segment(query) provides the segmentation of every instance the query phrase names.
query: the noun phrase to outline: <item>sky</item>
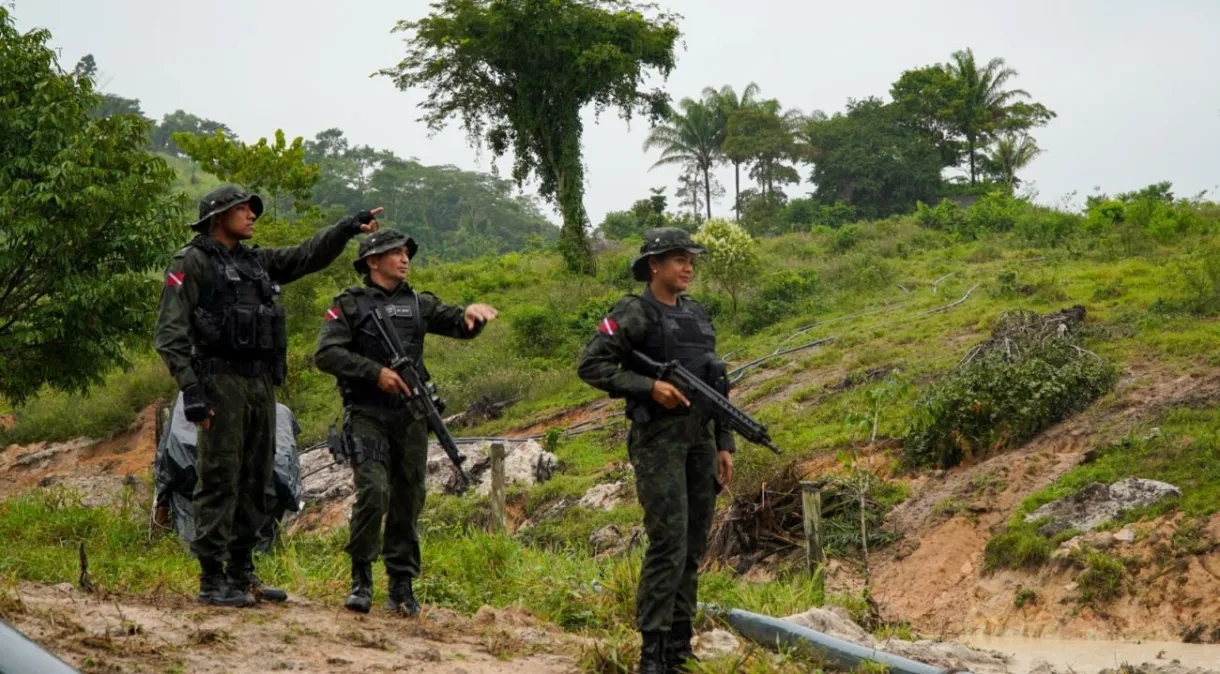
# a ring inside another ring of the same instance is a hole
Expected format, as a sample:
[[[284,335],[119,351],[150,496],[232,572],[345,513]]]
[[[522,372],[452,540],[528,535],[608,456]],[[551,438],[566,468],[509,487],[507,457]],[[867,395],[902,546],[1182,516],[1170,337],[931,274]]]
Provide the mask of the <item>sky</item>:
[[[1044,152],[1022,175],[1044,204],[1079,204],[1096,189],[1113,194],[1169,179],[1180,197],[1220,188],[1220,91],[1214,73],[1220,61],[1220,3],[1209,0],[1029,0],[1025,1],[857,0],[853,2],[804,0],[660,0],[663,7],[682,16],[678,65],[664,86],[674,99],[699,95],[704,86],[759,84],[763,95],[804,111],[840,112],[849,98],[884,97],[903,70],[946,61],[953,51],[970,46],[981,61],[1000,56],[1020,74],[1013,83],[1059,114],[1035,135]],[[245,141],[283,130],[291,139],[339,126],[354,144],[366,144],[429,164],[451,164],[467,169],[490,171],[491,156],[471,148],[457,124],[432,136],[418,118],[422,91],[399,92],[388,78],[370,76],[403,56],[402,36],[389,33],[397,21],[420,18],[429,12],[428,0],[207,0],[14,0],[18,28],[49,28],[67,70],[85,53],[96,56],[103,91],[140,100],[145,114],[155,118],[178,109],[226,123]],[[671,196],[677,188],[677,169],[651,166],[658,156],[641,151],[649,127],[643,119],[627,124],[609,112],[596,124],[590,112],[583,144],[587,173],[586,206],[592,223],[649,195],[648,188],[666,186]],[[713,216],[731,211],[732,169],[717,173],[731,195],[713,204]],[[813,188],[806,183],[786,189],[793,198]],[[509,160],[499,161],[502,175],[509,174]]]

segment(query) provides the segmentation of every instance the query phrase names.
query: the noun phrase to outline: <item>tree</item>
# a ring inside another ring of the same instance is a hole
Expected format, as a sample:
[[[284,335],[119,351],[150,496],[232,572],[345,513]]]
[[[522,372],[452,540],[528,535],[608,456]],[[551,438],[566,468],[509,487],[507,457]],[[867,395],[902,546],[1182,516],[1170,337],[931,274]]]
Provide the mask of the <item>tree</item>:
[[[203,170],[225,181],[241,184],[254,191],[265,191],[269,196],[273,215],[277,217],[281,198],[290,197],[289,208],[308,204],[313,187],[319,180],[318,166],[306,164],[302,138],[298,137],[289,145],[282,130],[277,130],[273,145],[264,137],[252,145],[227,137],[222,129],[210,134],[174,133],[173,140],[191,159],[199,163]]]
[[[663,155],[652,166],[677,165],[693,168],[702,178],[707,219],[711,217],[712,185],[711,170],[718,161],[721,142],[721,131],[718,112],[714,107],[685,97],[679,104],[680,111],[671,111],[664,122],[653,127],[644,144],[644,151],[660,149]]]
[[[1014,189],[1018,188],[1021,182],[1016,173],[1024,168],[1043,152],[1032,137],[1025,135],[1007,134],[998,139],[991,154],[984,157],[982,167],[985,175]]]
[[[738,296],[755,281],[759,266],[759,257],[756,243],[740,225],[723,219],[710,219],[703,223],[694,237],[695,242],[707,248],[709,252],[706,259],[700,266],[701,271],[732,298],[732,317],[736,319]]]
[[[665,188],[650,188],[651,196],[645,199],[637,200],[628,211],[608,212],[599,228],[603,236],[608,239],[621,240],[641,236],[645,230],[669,226],[670,219],[665,212],[667,205],[667,198],[663,195]]]
[[[167,113],[151,135],[149,143],[149,148],[155,151],[163,152],[180,158],[184,153],[175,140],[175,135],[180,133],[193,135],[198,134],[212,135],[221,131],[230,141],[238,138],[225,124],[202,118],[182,110],[178,110],[172,113]]]
[[[666,78],[675,65],[674,49],[679,33],[673,15],[663,14],[651,19],[626,0],[439,0],[430,16],[415,22],[399,22],[394,32],[409,31],[407,56],[394,67],[382,70],[402,91],[417,86],[431,90],[422,105],[423,119],[433,131],[445,127],[450,117],[457,116],[474,145],[486,144],[497,158],[511,151],[514,156],[513,177],[520,186],[533,175],[543,198],[557,205],[564,221],[559,246],[569,270],[593,274],[596,263],[586,234],[587,216],[583,205],[584,173],[581,148],[582,110],[591,104],[598,113],[615,106],[626,120],[641,112],[655,119],[665,111],[667,98],[662,92],[640,90],[649,69]]]
[[[854,206],[861,217],[876,218],[910,210],[919,200],[932,201],[941,185],[941,155],[930,136],[916,129],[897,123],[902,111],[875,98],[849,102],[846,114],[837,113],[829,119],[817,114],[807,122],[804,134],[813,169],[810,179],[816,186],[815,196],[822,205],[830,206],[841,201]]]
[[[160,278],[154,271],[162,266],[174,239],[181,234],[183,203],[170,195],[174,171],[143,149],[149,123],[130,114],[98,119],[90,113],[102,102],[90,78],[63,71],[48,44],[52,35],[43,29],[20,34],[8,10],[0,4],[0,89],[5,97],[0,122],[0,305],[0,394],[19,403],[45,384],[64,390],[84,391],[115,364],[124,364],[126,348],[148,340]]]
[[[751,109],[757,105],[756,97],[760,92],[760,87],[755,83],[751,82],[744,87],[740,95],[735,92],[729,84],[718,90],[708,86],[703,92],[704,100],[715,108],[718,114],[719,138],[721,156],[734,166],[735,184],[734,213],[737,219],[741,219],[741,201],[740,168],[742,163],[747,162],[750,156],[739,153],[731,154],[726,151],[725,145],[729,117],[738,111]]]
[[[722,147],[726,156],[735,157],[751,163],[750,174],[757,182],[761,191],[769,196],[777,189],[777,185],[797,183],[801,180],[796,170],[783,162],[794,160],[801,156],[802,148],[796,143],[796,132],[804,118],[798,109],[783,111],[777,100],[767,100],[750,107],[736,110],[727,117],[725,137]]]
[[[990,144],[999,134],[1025,132],[1034,127],[1045,125],[1056,114],[1039,103],[1026,102],[1031,96],[1026,90],[1005,88],[1018,73],[1001,58],[993,58],[980,69],[970,48],[953,54],[951,62],[905,72],[891,89],[892,98],[925,128],[939,133],[942,137],[942,152],[947,158],[953,155],[951,143],[964,141],[971,185],[976,185],[980,150]]]

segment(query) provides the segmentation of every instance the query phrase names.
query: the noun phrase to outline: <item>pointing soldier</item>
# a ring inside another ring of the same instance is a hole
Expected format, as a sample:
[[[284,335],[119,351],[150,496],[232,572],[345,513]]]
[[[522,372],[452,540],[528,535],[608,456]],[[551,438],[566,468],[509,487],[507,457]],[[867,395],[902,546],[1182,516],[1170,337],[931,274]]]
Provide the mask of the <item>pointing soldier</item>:
[[[635,279],[648,284],[641,295],[622,298],[598,326],[598,331],[586,347],[577,373],[585,382],[627,400],[627,414],[632,422],[628,438],[628,451],[635,473],[649,544],[643,562],[636,603],[637,625],[642,637],[640,674],[676,673],[693,655],[691,650],[692,624],[696,608],[698,566],[706,548],[719,484],[726,484],[732,479],[734,443],[732,432],[721,426],[708,411],[692,404],[678,387],[633,371],[632,350],[638,350],[658,362],[677,361],[711,385],[724,386],[724,363],[715,357],[715,332],[704,308],[684,294],[693,276],[693,258],[707,250],[695,244],[685,231],[671,227],[647,231],[639,256],[631,263]]]
[[[287,593],[263,584],[254,572],[252,553],[268,512],[264,491],[273,470],[276,409],[274,389],[285,378],[287,339],[284,308],[274,302],[281,285],[327,267],[356,233],[377,231],[375,216],[383,209],[364,211],[320,232],[298,246],[270,250],[242,244],[253,236],[255,220],[264,212],[261,198],[228,184],[206,194],[199,204],[199,219],[190,225],[198,235],[172,256],[161,298],[154,345],[182,391],[186,419],[198,425],[198,479],[194,497],[198,534],[191,547],[201,566],[199,602],[238,607],[251,605],[257,598],[285,602]]]
[[[426,332],[464,340],[477,336],[487,322],[496,318],[497,310],[483,303],[464,307],[448,305],[429,292],[416,292],[405,280],[418,246],[415,241],[394,230],[382,230],[363,240],[354,267],[364,278],[364,287],[354,286],[337,295],[326,314],[314,358],[318,369],[336,376],[346,411],[345,435],[350,447],[358,499],[353,508],[347,551],[351,558],[352,589],[344,604],[350,610],[366,613],[371,609],[373,562],[382,554],[389,579],[388,609],[413,617],[420,611],[411,586],[421,571],[418,520],[424,504],[429,429],[426,422],[409,412],[403,397],[416,394],[390,366],[391,356],[373,322],[378,309],[398,336],[408,357],[415,361],[425,382],[428,376],[422,362]],[[380,538],[384,518],[384,542]]]

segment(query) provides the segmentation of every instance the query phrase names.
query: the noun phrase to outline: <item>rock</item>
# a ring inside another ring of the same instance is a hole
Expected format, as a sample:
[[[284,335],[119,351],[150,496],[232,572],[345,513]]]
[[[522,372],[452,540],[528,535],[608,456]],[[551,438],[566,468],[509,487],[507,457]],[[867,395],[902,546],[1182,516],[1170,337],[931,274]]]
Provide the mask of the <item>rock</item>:
[[[57,456],[66,453],[74,453],[95,444],[92,439],[81,437],[70,441],[45,444],[39,449],[25,453],[13,461],[13,467],[41,467]]]
[[[637,526],[623,530],[615,525],[608,525],[590,534],[588,542],[589,546],[598,557],[605,557],[618,555],[627,552],[638,540],[642,534],[642,528]]]
[[[1026,522],[1049,518],[1051,522],[1039,528],[1039,533],[1047,537],[1069,529],[1088,532],[1107,522],[1114,520],[1127,510],[1149,506],[1171,497],[1180,496],[1180,489],[1167,483],[1137,478],[1129,478],[1110,485],[1095,482],[1068,496],[1045,505],[1024,517]]]
[[[1130,527],[1125,527],[1121,530],[1112,536],[1114,540],[1127,543],[1134,542],[1136,538],[1135,531]]]
[[[535,484],[549,480],[558,465],[557,457],[552,453],[546,451],[534,439],[521,442],[505,441],[505,485],[518,483]],[[428,456],[426,482],[428,490],[435,493],[452,492],[456,484],[455,474],[451,462],[438,443],[430,443]],[[491,475],[490,466],[490,441],[475,445],[461,445],[460,449],[467,459],[464,465],[475,482],[475,492],[486,496],[490,490]]]
[[[594,510],[610,510],[622,504],[625,500],[626,482],[621,480],[616,482],[600,484],[590,488],[578,502],[580,506]]]
[[[802,613],[784,617],[785,621],[791,622],[825,634],[875,648],[875,641],[871,635],[845,615],[846,611],[840,607],[829,607],[827,608],[814,608]]]
[[[488,605],[482,605],[476,612],[472,618],[472,621],[476,624],[483,625],[494,624],[497,619],[497,613],[495,609]]]
[[[1031,663],[1031,667],[1027,674],[1062,674],[1057,670],[1047,661],[1043,659],[1036,659]]]
[[[732,653],[740,648],[740,642],[734,634],[722,629],[715,629],[698,635],[693,639],[693,646],[695,653],[699,658],[708,659]]]
[[[1116,541],[1116,536],[1110,532],[1094,532],[1083,537],[1084,543],[1098,550],[1106,550],[1114,546]]]

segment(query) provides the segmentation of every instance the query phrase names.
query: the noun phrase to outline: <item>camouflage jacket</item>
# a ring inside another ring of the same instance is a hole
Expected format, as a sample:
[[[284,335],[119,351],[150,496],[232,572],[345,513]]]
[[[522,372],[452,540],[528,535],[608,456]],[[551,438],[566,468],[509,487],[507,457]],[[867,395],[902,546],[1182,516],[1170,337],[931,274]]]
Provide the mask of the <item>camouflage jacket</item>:
[[[336,295],[319,334],[314,360],[319,369],[341,380],[347,379],[375,385],[383,365],[354,349],[354,331],[360,313],[350,289]],[[482,332],[483,324],[477,324],[473,330],[468,329],[465,320],[465,307],[446,304],[430,292],[419,292],[420,317],[427,332],[460,339],[470,339]],[[392,290],[383,289],[366,278],[365,291],[380,303],[392,301],[404,293],[411,292],[411,287],[405,281]]]
[[[217,283],[215,266],[201,247],[210,247],[233,256],[252,256],[275,283],[286,284],[308,274],[323,269],[339,256],[352,236],[349,222],[345,220],[337,225],[323,229],[308,240],[297,246],[269,249],[244,246],[239,242],[232,251],[226,251],[223,245],[211,236],[198,235],[191,243],[174,254],[165,276],[154,337],[154,346],[180,387],[185,388],[199,381],[192,363],[196,343],[191,322],[193,313],[200,301]]]
[[[646,334],[661,328],[644,306],[641,297],[628,296],[619,300],[604,320],[585,349],[578,367],[578,376],[588,384],[607,392],[612,396],[651,401],[654,379],[623,367],[631,351],[640,348]],[[735,439],[731,430],[725,428],[717,421],[715,425],[716,444],[719,450],[735,452]],[[692,299],[681,295],[679,307],[687,307],[696,302]]]

